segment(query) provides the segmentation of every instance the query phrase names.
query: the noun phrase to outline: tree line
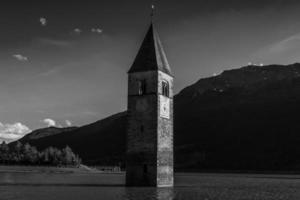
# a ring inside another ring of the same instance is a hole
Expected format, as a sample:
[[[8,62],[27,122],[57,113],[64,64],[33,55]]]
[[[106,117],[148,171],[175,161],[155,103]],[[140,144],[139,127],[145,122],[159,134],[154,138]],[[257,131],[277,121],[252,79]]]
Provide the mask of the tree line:
[[[73,166],[75,167],[81,165],[81,160],[78,155],[75,154],[69,146],[67,146],[61,150],[57,148],[49,147],[42,151],[38,151],[37,148],[27,143],[24,146],[21,142],[17,142],[14,146],[10,146],[4,142],[0,146],[0,164],[23,165],[34,165],[57,166]]]

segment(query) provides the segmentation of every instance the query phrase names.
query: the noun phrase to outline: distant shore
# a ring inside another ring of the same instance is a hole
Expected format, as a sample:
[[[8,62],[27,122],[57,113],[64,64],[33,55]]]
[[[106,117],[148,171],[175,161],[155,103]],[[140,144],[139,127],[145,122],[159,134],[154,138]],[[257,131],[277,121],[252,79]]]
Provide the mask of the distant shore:
[[[64,167],[44,166],[29,166],[9,165],[0,165],[0,173],[5,173],[9,172],[18,173],[101,173],[103,172],[93,168],[90,168],[84,165],[82,165],[79,167]]]

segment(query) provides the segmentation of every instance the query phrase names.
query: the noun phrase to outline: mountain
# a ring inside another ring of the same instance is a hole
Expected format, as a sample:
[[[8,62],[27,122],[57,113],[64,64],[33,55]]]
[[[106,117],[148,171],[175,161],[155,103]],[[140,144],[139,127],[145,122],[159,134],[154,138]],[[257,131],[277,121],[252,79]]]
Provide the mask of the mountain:
[[[67,127],[63,128],[53,127],[47,127],[49,128],[44,128],[35,130],[25,136],[19,140],[21,143],[25,143],[29,141],[39,139],[41,138],[50,136],[55,135],[66,132],[72,131],[78,128],[79,127]]]
[[[174,97],[174,115],[175,168],[181,170],[223,169],[232,170],[300,170],[300,128],[299,124],[300,102],[300,63],[289,65],[249,66],[225,71],[219,75],[203,79],[184,89]],[[70,131],[35,139],[27,141],[41,149],[51,145],[61,147],[68,145],[83,158],[84,162],[91,164],[116,164],[124,161],[126,125],[126,111],[89,125]]]
[[[56,131],[61,130],[61,133],[49,135],[49,136],[26,140],[27,142],[41,150],[51,146],[63,148],[67,145],[71,147],[74,152],[78,154],[85,162],[91,165],[96,163],[107,164],[113,164],[121,162],[124,158],[123,155],[125,151],[126,115],[126,111],[109,117],[91,124],[77,128],[71,131],[62,131],[63,129],[55,128]],[[44,132],[40,130],[39,134],[44,134]],[[23,144],[25,138],[20,140]],[[15,145],[12,142],[11,145]]]
[[[175,98],[175,143],[178,147],[186,145],[177,156],[177,163],[189,168],[219,169],[268,170],[283,170],[298,169],[300,161],[300,128],[298,124],[298,117],[300,110],[300,64],[296,63],[288,66],[275,65],[267,66],[248,66],[238,69],[225,71],[218,76],[202,79],[181,91]],[[190,167],[184,160],[190,160]]]

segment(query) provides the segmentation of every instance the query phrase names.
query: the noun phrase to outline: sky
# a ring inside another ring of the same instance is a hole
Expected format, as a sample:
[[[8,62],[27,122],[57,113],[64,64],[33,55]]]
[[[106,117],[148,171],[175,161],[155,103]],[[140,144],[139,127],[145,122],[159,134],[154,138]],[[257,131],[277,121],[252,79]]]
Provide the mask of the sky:
[[[1,3],[0,14],[0,141],[13,141],[35,129],[50,126],[64,127],[85,125],[122,111],[126,110],[127,100],[127,74],[150,23],[151,3],[155,4],[154,22],[163,44],[171,67],[175,77],[175,92],[178,93],[182,89],[202,78],[218,74],[225,70],[244,66],[251,62],[257,64],[288,64],[300,61],[300,0],[290,0],[178,0],[135,0],[61,1],[53,0],[45,2],[23,1],[24,2],[9,1]]]

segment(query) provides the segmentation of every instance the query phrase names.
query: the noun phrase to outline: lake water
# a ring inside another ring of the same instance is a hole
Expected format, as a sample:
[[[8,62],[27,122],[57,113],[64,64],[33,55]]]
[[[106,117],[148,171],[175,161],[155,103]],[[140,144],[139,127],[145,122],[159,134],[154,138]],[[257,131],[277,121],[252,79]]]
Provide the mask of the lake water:
[[[98,173],[94,174],[82,173],[59,174],[35,173],[12,173],[2,172],[0,175],[0,200],[58,200],[62,199],[69,200],[148,200],[243,200],[300,200],[300,176],[285,175],[287,176],[271,175],[213,174],[176,174],[175,179],[175,188],[127,188],[123,186],[124,182],[124,174],[102,174]]]

